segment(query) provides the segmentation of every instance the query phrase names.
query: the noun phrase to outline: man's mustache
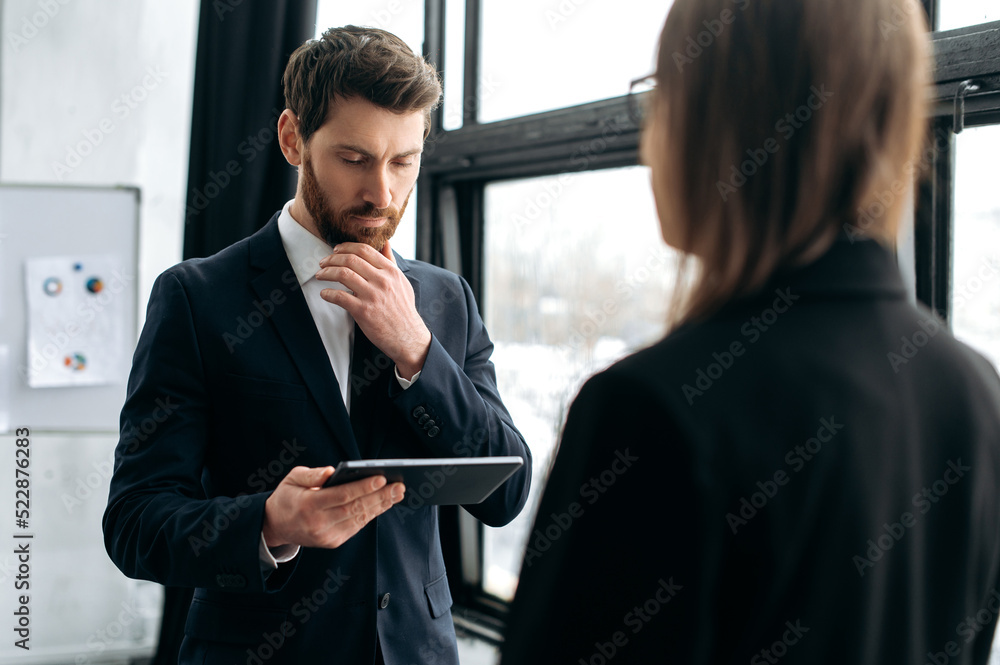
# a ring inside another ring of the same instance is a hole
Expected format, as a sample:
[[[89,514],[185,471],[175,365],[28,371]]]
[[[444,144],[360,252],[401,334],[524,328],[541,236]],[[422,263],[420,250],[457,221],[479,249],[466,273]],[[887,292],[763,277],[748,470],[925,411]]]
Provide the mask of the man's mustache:
[[[366,205],[353,208],[346,211],[345,216],[354,217],[376,219],[387,217],[394,217],[398,214],[398,210],[393,207],[381,208],[377,208],[371,203]]]

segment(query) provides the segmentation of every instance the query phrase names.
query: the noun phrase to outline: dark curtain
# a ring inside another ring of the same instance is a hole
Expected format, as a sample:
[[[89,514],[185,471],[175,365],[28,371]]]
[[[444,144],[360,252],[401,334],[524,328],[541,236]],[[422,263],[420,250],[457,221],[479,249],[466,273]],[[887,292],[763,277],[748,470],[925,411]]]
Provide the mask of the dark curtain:
[[[295,194],[295,171],[284,159],[277,143],[276,122],[285,104],[280,80],[289,56],[301,43],[315,35],[316,0],[202,0],[197,49],[183,255],[185,259],[211,255],[261,228],[280,207]]]
[[[210,255],[257,231],[295,192],[295,171],[284,159],[277,144],[276,121],[284,107],[281,78],[288,57],[301,43],[315,35],[316,0],[202,0],[197,48],[183,255],[185,259]],[[175,665],[193,590],[167,586],[158,648],[153,665]]]

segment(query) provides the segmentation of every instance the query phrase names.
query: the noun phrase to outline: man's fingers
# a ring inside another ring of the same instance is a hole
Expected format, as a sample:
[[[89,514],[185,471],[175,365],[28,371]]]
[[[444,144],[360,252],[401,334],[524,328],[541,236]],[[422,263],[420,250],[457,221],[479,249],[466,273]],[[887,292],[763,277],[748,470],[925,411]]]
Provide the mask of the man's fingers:
[[[364,494],[349,502],[329,506],[326,511],[333,523],[346,520],[352,520],[362,525],[387,510],[393,505],[401,500],[405,493],[402,483],[394,483],[389,486],[385,486],[374,492]]]
[[[321,487],[326,480],[330,477],[334,470],[332,466],[311,468],[302,466],[296,466],[289,471],[284,481],[301,487],[312,488]]]
[[[357,295],[372,295],[374,289],[378,289],[379,279],[375,269],[368,267],[369,275],[348,266],[332,265],[321,269],[314,275],[320,281],[336,282]]]
[[[377,268],[382,268],[386,267],[386,258],[394,264],[394,260],[390,253],[387,257],[384,252],[389,250],[388,243],[384,246],[382,251],[377,250],[365,243],[346,242],[337,245],[334,249],[334,253],[320,260],[320,265],[323,266],[328,264],[337,257],[342,257],[354,255],[366,262]]]
[[[317,507],[325,509],[347,505],[363,497],[374,493],[385,487],[386,481],[384,476],[379,475],[323,489],[321,496],[317,498]]]
[[[387,239],[382,247],[381,254],[391,261],[394,265],[396,264],[394,256],[391,251],[390,243],[388,239]]]
[[[323,511],[327,525],[325,529],[324,546],[337,548],[355,535],[371,521],[388,510],[404,496],[404,489],[401,483],[395,483],[376,491],[362,496],[349,503],[340,505]]]

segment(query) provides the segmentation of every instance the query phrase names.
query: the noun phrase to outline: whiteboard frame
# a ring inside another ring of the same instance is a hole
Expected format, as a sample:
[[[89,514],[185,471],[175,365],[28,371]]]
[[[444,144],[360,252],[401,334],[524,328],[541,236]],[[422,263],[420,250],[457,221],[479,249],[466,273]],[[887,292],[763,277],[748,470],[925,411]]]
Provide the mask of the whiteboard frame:
[[[38,432],[117,432],[120,412],[125,399],[130,362],[124,363],[121,373],[110,384],[84,387],[32,388],[27,385],[27,318],[24,261],[29,258],[66,255],[113,254],[121,257],[125,277],[131,277],[120,297],[125,299],[124,339],[130,359],[137,342],[140,224],[139,217],[141,196],[138,187],[59,186],[23,184],[0,184],[0,345],[9,346],[9,371],[0,380],[9,382],[9,427],[29,427]]]

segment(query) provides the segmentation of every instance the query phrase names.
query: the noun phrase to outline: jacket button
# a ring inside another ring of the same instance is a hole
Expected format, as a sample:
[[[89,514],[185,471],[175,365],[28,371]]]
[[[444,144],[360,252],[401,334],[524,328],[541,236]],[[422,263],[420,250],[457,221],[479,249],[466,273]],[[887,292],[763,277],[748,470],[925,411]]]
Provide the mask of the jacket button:
[[[427,430],[427,435],[429,438],[433,438],[437,436],[440,432],[440,428],[436,427],[438,426],[434,426]]]
[[[426,413],[426,409],[422,406],[417,406],[412,411],[412,415],[414,418],[418,418]]]
[[[379,607],[384,610],[388,605],[390,600],[390,593],[386,593],[380,598]]]
[[[424,413],[424,414],[419,417],[417,421],[419,425],[423,425],[430,421],[431,419],[429,414]]]

